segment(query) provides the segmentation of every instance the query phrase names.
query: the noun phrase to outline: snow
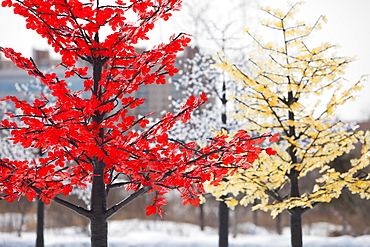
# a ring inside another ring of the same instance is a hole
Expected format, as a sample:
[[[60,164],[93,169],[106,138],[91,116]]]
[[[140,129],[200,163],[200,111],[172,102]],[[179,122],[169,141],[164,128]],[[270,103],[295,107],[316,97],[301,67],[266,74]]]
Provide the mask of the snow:
[[[217,229],[206,228],[204,231],[200,231],[199,226],[177,222],[159,221],[123,220],[125,221],[109,221],[109,247],[216,247],[218,243]],[[266,247],[270,246],[279,247],[290,247],[290,237],[288,229],[285,229],[282,235],[273,234],[262,228],[257,227],[250,223],[241,227],[255,234],[238,234],[237,238],[229,237],[230,247]],[[369,246],[370,240],[370,236],[353,237],[349,236],[330,237],[324,236],[329,228],[334,226],[322,223],[311,226],[310,232],[316,235],[304,235],[304,247],[362,247]],[[90,246],[89,237],[77,227],[71,227],[62,229],[48,229],[45,233],[45,247],[86,247]],[[21,237],[10,233],[0,233],[0,247],[33,247],[35,243],[35,233],[31,232],[24,232]]]

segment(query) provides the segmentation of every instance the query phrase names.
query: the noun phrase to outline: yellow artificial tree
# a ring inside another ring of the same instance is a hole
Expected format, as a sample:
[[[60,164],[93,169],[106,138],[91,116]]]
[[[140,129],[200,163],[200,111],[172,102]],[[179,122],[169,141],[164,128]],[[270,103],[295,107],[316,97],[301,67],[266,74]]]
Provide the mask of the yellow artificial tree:
[[[365,81],[364,77],[350,87],[345,88],[342,84],[349,84],[341,77],[347,65],[354,59],[336,55],[336,46],[326,43],[314,47],[308,40],[326,19],[322,15],[313,26],[295,20],[295,16],[299,3],[289,7],[287,12],[265,8],[260,8],[269,15],[271,19],[261,22],[263,26],[270,28],[274,38],[271,43],[264,43],[249,31],[245,31],[252,39],[255,47],[247,65],[236,65],[222,57],[216,66],[228,72],[236,82],[242,83],[246,88],[241,95],[233,97],[239,111],[234,117],[249,123],[245,128],[249,131],[280,133],[280,139],[273,148],[278,151],[275,156],[262,155],[251,169],[233,174],[226,182],[205,186],[218,199],[233,192],[234,196],[226,198],[226,203],[232,208],[239,204],[245,206],[252,203],[258,203],[252,208],[271,212],[273,218],[286,209],[290,214],[291,240],[292,247],[302,246],[302,214],[319,203],[328,202],[340,196],[343,188],[347,187],[354,193],[359,193],[362,197],[369,198],[369,178],[368,174],[360,177],[356,175],[369,164],[369,134],[358,131],[350,124],[336,119],[335,112],[337,108],[352,99],[356,91],[361,89]],[[330,164],[334,159],[352,150],[358,141],[364,142],[361,158],[351,161],[351,168],[342,174]],[[308,174],[315,174],[311,188],[302,190],[302,182]],[[240,200],[235,199],[237,195]]]

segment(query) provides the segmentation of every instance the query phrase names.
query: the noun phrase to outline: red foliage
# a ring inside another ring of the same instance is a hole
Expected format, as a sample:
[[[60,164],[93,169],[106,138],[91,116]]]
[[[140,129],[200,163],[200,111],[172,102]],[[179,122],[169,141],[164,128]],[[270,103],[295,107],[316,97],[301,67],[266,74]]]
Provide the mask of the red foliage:
[[[185,122],[189,120],[193,110],[207,100],[204,94],[197,98],[192,96],[177,114],[168,113],[157,123],[150,123],[145,117],[139,119],[129,114],[127,109],[138,107],[145,101],[129,95],[145,84],[165,84],[165,75],[173,75],[178,71],[174,66],[176,56],[190,41],[188,35],[184,34],[173,36],[167,44],[162,44],[139,54],[134,47],[139,41],[147,39],[147,34],[154,26],[154,22],[160,19],[168,20],[171,10],[180,10],[181,0],[164,0],[116,1],[116,5],[97,6],[95,1],[84,3],[77,0],[57,0],[53,1],[35,0],[11,1],[2,1],[2,7],[8,6],[13,7],[15,12],[26,19],[28,29],[32,29],[45,38],[55,51],[61,55],[62,64],[65,68],[65,78],[58,78],[56,74],[45,74],[39,70],[32,60],[23,57],[10,48],[0,47],[0,51],[16,65],[41,81],[51,92],[56,104],[52,104],[45,95],[31,103],[21,100],[13,96],[8,96],[4,100],[12,101],[22,114],[9,116],[19,121],[3,120],[0,124],[1,129],[11,129],[12,140],[24,147],[40,148],[46,155],[29,162],[25,161],[0,160],[0,190],[2,197],[11,202],[19,196],[26,196],[30,201],[38,195],[43,201],[48,202],[59,194],[69,195],[73,186],[83,187],[92,182],[92,176],[103,176],[106,188],[114,187],[125,179],[126,189],[136,191],[144,187],[150,188],[150,192],[155,192],[153,203],[147,207],[147,214],[157,213],[162,214],[161,206],[165,204],[165,194],[170,190],[176,189],[180,191],[185,203],[198,204],[197,195],[203,192],[202,182],[213,179],[218,182],[233,169],[247,169],[263,149],[254,145],[261,143],[265,138],[252,138],[244,131],[240,131],[235,137],[217,136],[205,147],[197,149],[195,143],[182,143],[169,139],[167,133],[178,120]],[[80,76],[85,92],[90,92],[90,98],[82,97],[79,92],[72,92],[67,85],[67,78],[74,75]],[[102,40],[99,36],[99,30],[104,26],[110,26],[113,32]],[[77,68],[76,60],[84,60],[90,63],[90,67]],[[99,164],[104,164],[103,175],[97,172]],[[132,11],[137,14],[137,20],[132,21]],[[135,126],[145,128],[143,131],[134,131]],[[269,141],[275,141],[277,137],[273,136]],[[273,150],[267,149],[268,154],[272,154]]]

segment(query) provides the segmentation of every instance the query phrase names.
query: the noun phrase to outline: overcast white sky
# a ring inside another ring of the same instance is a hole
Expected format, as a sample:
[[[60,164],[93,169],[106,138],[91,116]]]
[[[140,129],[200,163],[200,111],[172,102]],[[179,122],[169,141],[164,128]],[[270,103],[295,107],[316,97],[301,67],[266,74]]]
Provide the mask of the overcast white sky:
[[[307,0],[305,5],[300,8],[299,18],[313,24],[320,15],[325,15],[328,19],[328,23],[323,26],[323,30],[316,34],[318,39],[323,42],[328,42],[342,45],[338,55],[349,56],[355,56],[358,60],[352,63],[345,76],[351,82],[355,82],[364,74],[370,74],[370,0]],[[27,56],[31,56],[32,48],[45,49],[47,46],[46,42],[37,36],[35,32],[24,29],[25,24],[22,18],[13,14],[11,10],[0,7],[0,46],[7,47],[11,47]],[[223,20],[232,15],[226,10],[243,1],[247,3],[233,11],[240,12],[234,16],[241,16],[241,13],[247,13],[249,18],[240,17],[236,18],[244,25],[248,26],[259,20],[255,17],[258,15],[257,5],[276,7],[283,9],[287,8],[287,0],[211,0],[212,7],[202,10],[210,18],[217,21]],[[159,26],[154,37],[167,40],[168,34],[183,31],[187,29],[188,19],[201,7],[201,3],[207,2],[209,0],[195,0],[198,5],[194,5],[194,0],[183,0],[192,7],[185,7],[183,11],[176,14],[175,18],[168,23]],[[347,120],[354,120],[361,121],[370,119],[370,87],[368,84],[356,101],[342,108],[339,114],[342,119]],[[185,31],[190,32],[194,35],[202,35],[193,27]]]

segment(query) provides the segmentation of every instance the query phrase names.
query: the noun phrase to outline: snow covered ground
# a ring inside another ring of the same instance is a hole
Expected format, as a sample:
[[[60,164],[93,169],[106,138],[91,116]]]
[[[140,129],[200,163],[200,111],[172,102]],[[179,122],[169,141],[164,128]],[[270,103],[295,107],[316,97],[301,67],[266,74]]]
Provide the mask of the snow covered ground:
[[[198,226],[164,221],[150,221],[127,220],[123,221],[112,221],[109,225],[109,247],[217,247],[218,239],[216,230],[208,228],[204,231],[200,231]],[[243,227],[253,234],[240,234],[235,238],[230,237],[230,247],[290,247],[290,238],[288,229],[285,230],[283,235],[272,234],[262,228],[255,227],[251,224],[246,224]],[[331,237],[324,236],[328,229],[333,226],[325,224],[319,224],[310,228],[311,235],[304,236],[304,247],[361,247],[370,246],[370,236],[353,237],[349,236]],[[90,246],[89,237],[78,228],[64,228],[66,229],[50,230],[45,231],[45,241],[46,247],[86,247]],[[35,233],[25,232],[18,238],[16,234],[0,233],[0,247],[33,247],[35,242]]]

